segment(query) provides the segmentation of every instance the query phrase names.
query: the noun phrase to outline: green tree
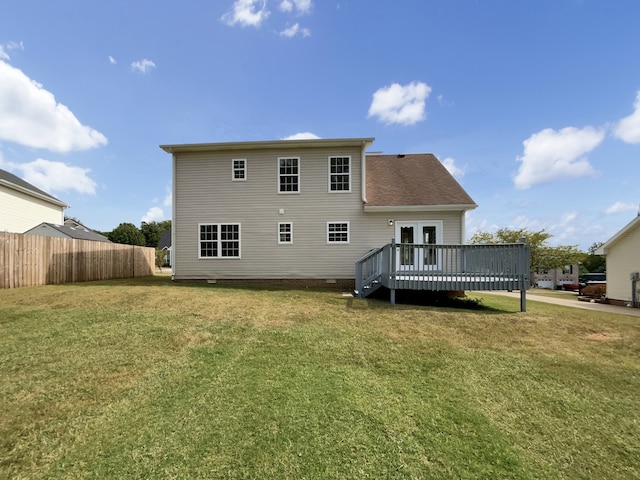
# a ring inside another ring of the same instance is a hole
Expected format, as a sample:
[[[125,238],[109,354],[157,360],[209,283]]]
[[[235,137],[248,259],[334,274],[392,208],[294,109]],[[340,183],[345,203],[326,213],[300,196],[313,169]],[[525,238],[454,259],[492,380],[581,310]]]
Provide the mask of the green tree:
[[[584,267],[586,273],[600,273],[606,271],[606,259],[604,256],[595,254],[596,250],[603,245],[603,242],[596,242],[591,245],[587,251],[585,258],[582,263],[582,267]]]
[[[113,242],[116,243],[144,246],[146,245],[145,237],[141,231],[134,225],[130,223],[122,223],[106,236]]]
[[[144,222],[144,220],[141,224],[140,229],[145,238],[146,246],[155,248],[158,244],[158,242],[163,231],[159,223],[155,221],[149,222]]]
[[[575,246],[561,245],[553,247],[548,244],[548,240],[553,236],[545,230],[533,231],[526,229],[518,229],[514,230],[506,228],[502,228],[494,233],[486,232],[478,232],[471,237],[470,243],[477,244],[518,243],[523,237],[530,248],[531,259],[531,271],[540,271],[549,270],[553,268],[561,268],[567,265],[576,264],[582,262],[586,255]]]

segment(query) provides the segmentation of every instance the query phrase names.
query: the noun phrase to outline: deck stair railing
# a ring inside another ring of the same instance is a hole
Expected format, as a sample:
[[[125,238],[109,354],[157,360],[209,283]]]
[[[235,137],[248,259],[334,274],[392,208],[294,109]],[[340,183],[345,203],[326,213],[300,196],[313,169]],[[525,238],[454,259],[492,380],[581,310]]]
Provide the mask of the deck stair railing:
[[[521,306],[524,311],[525,292],[529,287],[530,254],[528,245],[524,243],[484,245],[483,244],[463,245],[399,244],[393,242],[370,251],[356,262],[355,288],[354,295],[359,298],[364,298],[383,286],[391,290],[393,303],[395,298],[395,290],[430,290],[434,291],[447,290],[451,291],[472,290],[519,290],[521,294]]]

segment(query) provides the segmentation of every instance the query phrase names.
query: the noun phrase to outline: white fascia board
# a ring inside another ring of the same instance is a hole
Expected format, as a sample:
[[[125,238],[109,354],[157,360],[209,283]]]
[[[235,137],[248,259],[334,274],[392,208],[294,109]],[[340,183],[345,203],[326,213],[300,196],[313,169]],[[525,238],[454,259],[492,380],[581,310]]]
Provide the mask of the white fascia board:
[[[371,137],[366,137],[362,138],[322,139],[286,140],[262,141],[236,142],[212,143],[188,144],[160,145],[161,149],[168,153],[177,153],[211,151],[249,150],[272,149],[309,148],[327,147],[330,148],[362,146],[364,149],[372,144],[375,139]]]
[[[423,212],[446,211],[467,211],[477,208],[477,204],[461,204],[459,205],[420,205],[398,206],[364,206],[364,212]]]

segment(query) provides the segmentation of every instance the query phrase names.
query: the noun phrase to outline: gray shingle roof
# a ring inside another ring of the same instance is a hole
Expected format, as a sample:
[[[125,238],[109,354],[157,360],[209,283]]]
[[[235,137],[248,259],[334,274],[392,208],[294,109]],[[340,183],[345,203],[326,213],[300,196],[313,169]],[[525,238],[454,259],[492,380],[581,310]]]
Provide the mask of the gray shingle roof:
[[[403,155],[366,155],[366,206],[457,206],[468,209],[475,208],[477,205],[438,159],[432,154],[407,154]]]
[[[62,233],[70,238],[82,240],[86,240],[106,242],[111,242],[108,238],[94,231],[87,228],[78,228],[64,225],[60,225],[44,222],[24,233],[26,234],[37,229],[41,229],[41,227],[50,228]]]
[[[170,248],[171,246],[171,230],[166,230],[161,233],[161,234],[157,247],[157,249]]]

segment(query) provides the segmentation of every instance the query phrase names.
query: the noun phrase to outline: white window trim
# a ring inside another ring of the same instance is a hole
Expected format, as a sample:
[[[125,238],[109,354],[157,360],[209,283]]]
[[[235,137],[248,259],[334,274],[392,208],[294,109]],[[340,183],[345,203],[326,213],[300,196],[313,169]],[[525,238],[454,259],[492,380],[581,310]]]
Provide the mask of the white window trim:
[[[350,244],[350,222],[346,221],[327,221],[326,228],[326,241],[328,245],[343,245]],[[347,241],[329,241],[329,224],[346,224],[347,228],[346,235],[347,233]]]
[[[289,245],[293,244],[293,223],[291,222],[278,222],[278,228],[277,232],[278,244],[283,245]],[[289,225],[290,227],[290,231],[288,232],[290,237],[290,241],[282,241],[281,238],[282,231],[281,233],[280,229],[282,225]]]
[[[301,190],[301,161],[300,157],[290,156],[284,157],[278,157],[277,164],[277,193],[283,195],[300,194]],[[280,169],[280,159],[297,159],[297,167],[298,191],[281,191],[280,188],[280,176],[281,178]]]
[[[352,191],[352,159],[350,155],[332,155],[328,157],[328,193],[334,194],[351,193]],[[331,190],[331,158],[348,158],[349,162],[349,174],[348,172],[349,183],[348,190]]]
[[[241,230],[241,224],[233,222],[203,222],[198,224],[197,239],[198,259],[207,260],[232,260],[241,259],[241,253],[242,249],[241,242],[242,237]],[[214,225],[218,226],[218,233],[217,246],[218,256],[201,256],[201,244],[200,235],[201,227],[206,225]],[[238,256],[222,256],[222,242],[220,228],[223,225],[227,226],[230,225],[238,226]]]
[[[238,158],[236,159],[232,159],[231,164],[231,171],[232,181],[246,181],[248,177],[247,159],[245,158]],[[236,161],[242,161],[243,163],[244,178],[236,178],[235,175],[236,170],[234,165]]]

